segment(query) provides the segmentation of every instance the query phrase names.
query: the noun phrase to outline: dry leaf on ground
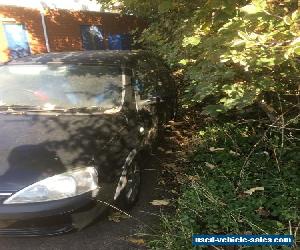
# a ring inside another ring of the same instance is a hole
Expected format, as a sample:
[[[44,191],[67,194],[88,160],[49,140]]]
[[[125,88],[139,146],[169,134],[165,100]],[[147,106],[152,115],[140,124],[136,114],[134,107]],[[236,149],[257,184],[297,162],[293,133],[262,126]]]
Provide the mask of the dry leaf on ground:
[[[251,194],[257,191],[264,191],[264,187],[256,187],[252,188],[243,192],[246,194],[253,195]]]
[[[190,175],[186,177],[188,178],[188,180],[192,182],[196,182],[200,180],[200,177],[196,175],[194,176]]]
[[[236,156],[240,156],[241,155],[237,152],[231,150],[228,152],[232,155]]]
[[[154,200],[151,202],[150,203],[155,206],[165,206],[169,205],[170,201],[166,199],[162,199],[164,200]]]
[[[169,169],[173,170],[177,169],[177,167],[175,163],[165,163],[162,165],[166,168],[170,168]]]
[[[180,126],[184,125],[184,122],[181,122],[169,121],[169,125],[170,124],[174,126]]]
[[[205,166],[206,166],[211,169],[213,169],[217,167],[217,166],[214,165],[210,163],[206,162],[205,161]]]
[[[208,149],[212,152],[219,151],[224,151],[224,148],[220,148],[211,147]]]
[[[117,223],[124,219],[128,219],[130,217],[125,214],[120,212],[115,212],[113,213],[112,214],[108,216],[108,220],[115,222],[117,222]]]
[[[137,245],[141,245],[139,246],[145,245],[145,241],[142,239],[132,238],[128,238],[128,241]]]
[[[256,210],[254,210],[258,213],[257,214],[263,217],[268,217],[270,215],[270,211],[262,207],[260,207]]]

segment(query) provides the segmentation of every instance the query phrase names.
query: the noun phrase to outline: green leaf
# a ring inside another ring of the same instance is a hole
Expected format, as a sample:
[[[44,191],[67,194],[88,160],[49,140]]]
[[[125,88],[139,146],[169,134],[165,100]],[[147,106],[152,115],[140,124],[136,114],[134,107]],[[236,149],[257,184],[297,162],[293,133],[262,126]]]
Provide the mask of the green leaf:
[[[241,31],[238,31],[238,33],[239,37],[240,37],[245,40],[248,40],[248,36],[245,32]]]
[[[225,110],[225,109],[223,105],[209,105],[207,106],[203,109],[202,114],[210,115],[212,116],[216,116],[226,111]]]
[[[290,45],[296,46],[300,46],[300,37],[298,37],[290,43],[292,44]]]
[[[172,1],[170,0],[165,0],[161,2],[158,6],[158,8],[159,12],[163,13],[167,12],[172,9]]]
[[[182,59],[177,63],[184,65],[186,65],[188,62],[188,60],[186,59]]]
[[[297,46],[294,50],[294,53],[297,53],[295,54],[300,55],[300,45],[298,48]]]
[[[185,47],[189,46],[187,45],[197,46],[200,42],[200,37],[196,36],[192,36],[190,37],[185,37],[183,40],[182,46]]]
[[[260,65],[268,64],[270,66],[274,66],[275,64],[275,58],[271,57],[272,58],[261,57],[263,58],[259,58],[257,61],[257,64]]]
[[[293,21],[292,20],[289,16],[285,16],[283,19],[284,21],[287,25],[291,25]]]
[[[300,16],[300,11],[298,10],[297,10],[293,12],[292,15],[292,20],[295,20],[299,18]]]
[[[237,47],[241,46],[245,44],[245,40],[239,39],[235,39],[237,40],[233,40],[232,48],[233,47]]]
[[[263,10],[259,7],[253,4],[249,4],[245,6],[240,9],[242,13],[243,12],[247,14],[251,14],[250,15],[258,13],[262,11]]]

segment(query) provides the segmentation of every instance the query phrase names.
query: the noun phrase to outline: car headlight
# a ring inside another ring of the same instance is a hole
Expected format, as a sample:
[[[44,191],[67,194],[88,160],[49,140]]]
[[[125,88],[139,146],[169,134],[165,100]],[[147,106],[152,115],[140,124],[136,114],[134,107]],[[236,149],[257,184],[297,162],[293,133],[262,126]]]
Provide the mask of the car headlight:
[[[13,204],[28,203],[43,202],[57,200],[72,197],[83,194],[87,192],[94,191],[98,190],[98,178],[96,169],[93,167],[86,167],[88,168],[79,169],[68,172],[50,177],[35,183],[19,191],[4,201],[4,204]]]

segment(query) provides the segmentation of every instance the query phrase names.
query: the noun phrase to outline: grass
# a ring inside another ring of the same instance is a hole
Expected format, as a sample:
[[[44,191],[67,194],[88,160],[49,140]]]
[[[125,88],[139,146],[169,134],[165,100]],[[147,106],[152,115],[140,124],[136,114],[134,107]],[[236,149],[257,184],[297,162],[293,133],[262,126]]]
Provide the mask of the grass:
[[[192,233],[210,234],[293,234],[296,239],[300,220],[299,202],[300,192],[300,153],[299,139],[293,133],[276,129],[254,121],[246,123],[225,123],[208,127],[198,133],[198,145],[191,157],[189,165],[186,169],[184,175],[191,177],[186,183],[182,185],[179,198],[175,201],[176,209],[175,213],[162,215],[161,230],[158,235],[150,244],[153,249],[191,249],[191,237]]]

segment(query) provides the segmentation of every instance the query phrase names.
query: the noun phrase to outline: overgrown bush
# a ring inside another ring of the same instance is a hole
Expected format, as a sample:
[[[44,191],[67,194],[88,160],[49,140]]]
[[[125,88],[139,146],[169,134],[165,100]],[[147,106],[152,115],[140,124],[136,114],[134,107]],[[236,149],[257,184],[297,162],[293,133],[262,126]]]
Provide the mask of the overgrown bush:
[[[149,25],[137,42],[164,58],[180,81],[178,85],[181,91],[180,102],[183,107],[188,108],[201,106],[203,115],[218,116],[234,112],[234,116],[226,123],[216,124],[205,129],[199,135],[201,141],[197,150],[191,160],[192,164],[188,166],[186,175],[190,175],[193,182],[184,186],[177,204],[175,215],[163,217],[163,229],[157,241],[153,242],[155,248],[170,249],[191,249],[191,233],[294,233],[299,225],[299,185],[300,181],[299,138],[300,40],[300,14],[298,0],[128,0],[102,0],[101,3],[113,4],[120,1],[123,13],[131,13],[145,18],[149,21]],[[254,121],[252,115],[246,115],[248,121],[243,121],[240,116],[250,111],[256,114],[263,110],[265,115]]]
[[[187,170],[186,175],[191,176],[193,181],[185,184],[181,195],[177,202],[177,209],[175,214],[163,216],[162,235],[152,242],[154,248],[161,249],[191,249],[191,237],[192,233],[215,234],[225,234],[229,233],[240,234],[295,234],[300,221],[300,185],[300,153],[300,142],[289,131],[285,131],[283,136],[282,131],[253,122],[249,122],[241,124],[228,123],[221,125],[210,126],[199,133],[200,144],[191,159],[191,165]]]
[[[144,48],[149,49],[162,56],[176,72],[176,76],[180,76],[185,80],[183,86],[185,92],[181,103],[187,107],[203,102],[207,98],[211,97],[203,112],[215,115],[233,109],[241,109],[256,102],[265,101],[265,93],[295,94],[299,87],[300,62],[299,58],[300,52],[300,13],[298,7],[298,0],[181,0],[125,0],[121,1],[111,0],[102,0],[101,3],[110,3],[121,2],[123,13],[132,13],[146,18],[149,22],[149,26],[142,34],[138,42],[142,44]]]

